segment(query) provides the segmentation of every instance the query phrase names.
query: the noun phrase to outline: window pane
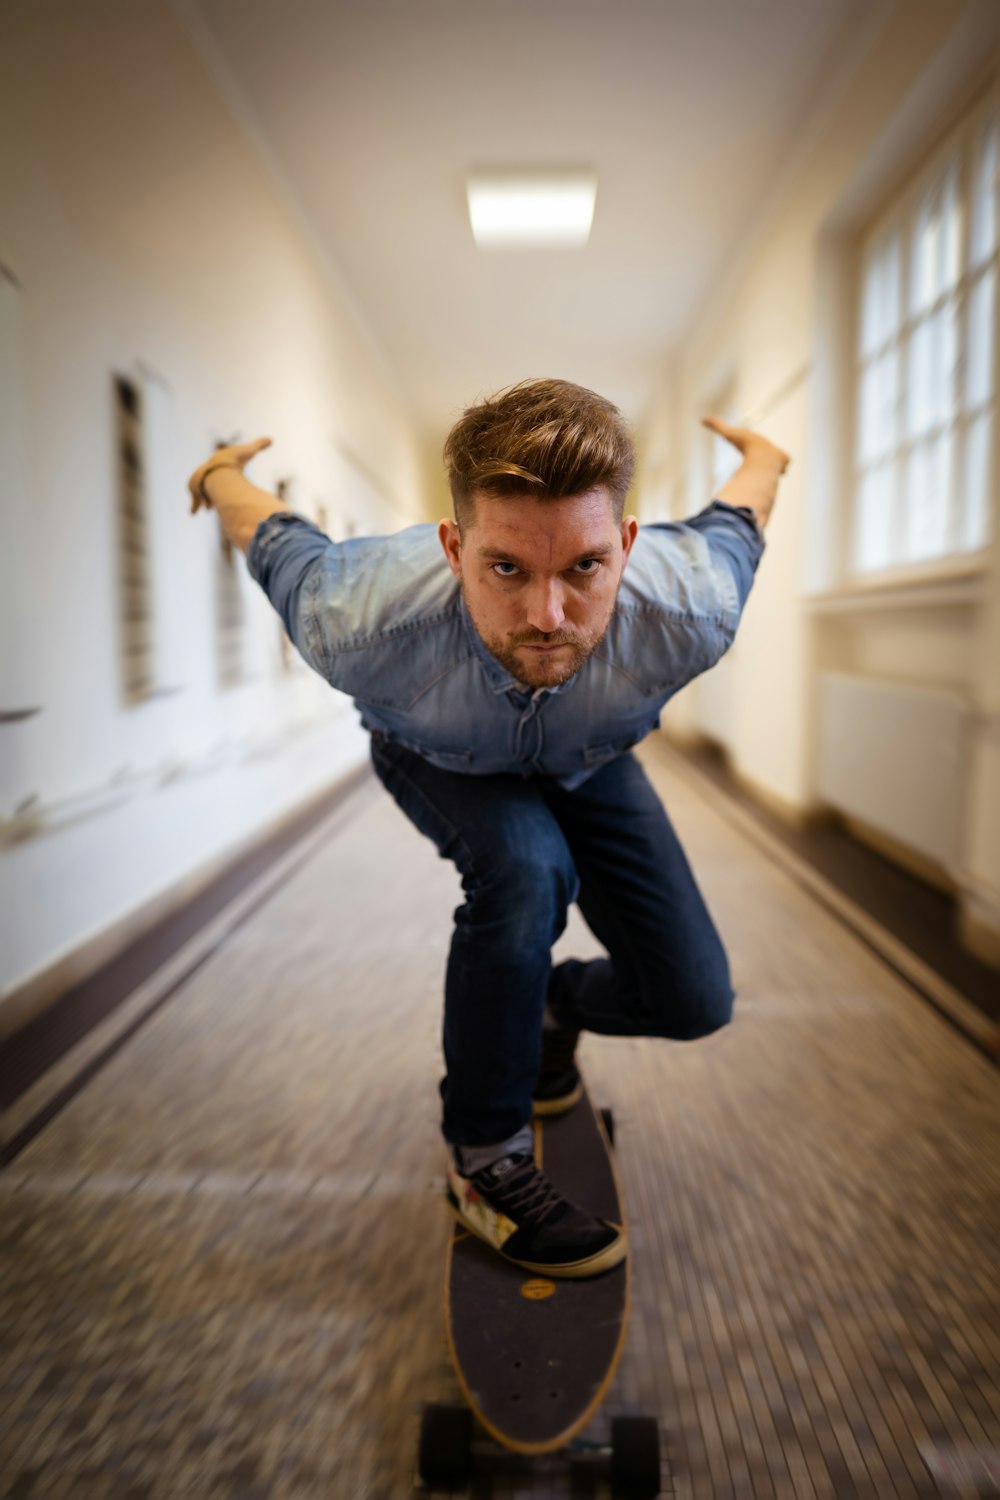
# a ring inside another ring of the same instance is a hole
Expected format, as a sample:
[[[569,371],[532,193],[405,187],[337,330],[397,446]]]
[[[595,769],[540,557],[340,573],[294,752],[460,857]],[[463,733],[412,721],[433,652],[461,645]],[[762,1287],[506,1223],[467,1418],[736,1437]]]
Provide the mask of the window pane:
[[[956,371],[958,352],[958,324],[956,299],[952,298],[942,306],[932,318],[931,367],[931,418],[934,425],[953,420],[955,415]]]
[[[900,378],[899,374],[900,356],[898,347],[893,346],[886,350],[879,362],[880,373],[878,427],[876,433],[876,452],[880,455],[891,453],[897,444],[897,411]]]
[[[989,500],[988,485],[992,438],[992,413],[986,412],[969,424],[965,439],[966,447],[965,451],[962,536],[961,545],[967,548],[979,548],[989,541]]]
[[[947,536],[953,434],[950,428],[930,443],[920,445],[911,452],[907,469],[906,512],[906,557],[914,561],[940,555],[947,547]]]
[[[880,297],[879,276],[880,263],[877,250],[864,268],[861,302],[861,324],[859,332],[859,341],[862,358],[870,355],[879,343],[879,320],[878,313]]]
[[[871,364],[863,371],[860,379],[857,418],[857,460],[863,466],[869,465],[875,455],[875,433],[877,425],[878,399],[878,369],[876,364]]]
[[[717,434],[710,434],[710,488],[713,496],[735,472],[740,461],[731,444]],[[717,414],[726,422],[733,425],[740,425],[740,417],[730,402],[717,401],[710,404],[710,409]]]
[[[932,328],[929,320],[925,320],[914,328],[909,342],[907,368],[906,415],[906,432],[909,437],[915,437],[926,431],[932,421]]]
[[[928,190],[917,212],[912,246],[910,311],[915,315],[930,306],[940,294],[957,280],[960,231],[960,214],[957,183],[957,162],[953,162]]]
[[[860,465],[867,467],[880,457],[891,452],[896,444],[896,414],[899,386],[899,350],[892,345],[862,373],[859,390],[857,459]]]
[[[712,443],[711,476],[710,488],[713,494],[734,474],[739,466],[739,459],[728,442],[715,434]],[[734,418],[726,416],[723,420],[729,422],[735,422]]]
[[[962,212],[958,187],[958,164],[957,159],[949,168],[942,195],[941,206],[941,257],[938,269],[937,292],[954,288],[958,281],[960,273],[961,220]]]
[[[967,306],[967,336],[965,404],[967,408],[974,408],[986,402],[992,396],[994,380],[993,362],[996,339],[995,270],[991,268],[970,287]]]
[[[933,301],[936,285],[936,268],[938,255],[939,223],[932,200],[928,194],[918,212],[913,237],[911,259],[911,285],[910,306],[911,314],[917,315]]]
[[[882,313],[880,332],[882,339],[890,338],[900,327],[903,317],[901,302],[901,244],[899,231],[895,230],[887,242],[885,248],[883,267],[883,279],[881,291]]]
[[[973,175],[970,250],[970,265],[975,266],[992,255],[996,247],[998,144],[998,121],[994,116],[986,124],[978,140],[979,149],[973,165]]]
[[[884,567],[894,560],[890,534],[892,507],[892,464],[884,464],[862,476],[858,490],[855,536],[855,566],[862,571]]]
[[[861,325],[859,333],[860,350],[862,357],[868,356],[883,344],[899,327],[901,320],[900,295],[900,243],[898,231],[894,231],[889,237],[876,244],[864,269],[861,302]]]

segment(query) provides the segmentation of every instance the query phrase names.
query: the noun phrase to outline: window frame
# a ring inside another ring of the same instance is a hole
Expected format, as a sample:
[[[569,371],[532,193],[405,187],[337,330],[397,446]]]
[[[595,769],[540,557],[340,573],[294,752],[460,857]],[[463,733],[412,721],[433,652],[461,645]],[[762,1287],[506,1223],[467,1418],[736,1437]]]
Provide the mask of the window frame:
[[[847,433],[845,486],[847,493],[838,545],[838,591],[851,594],[979,573],[987,567],[1000,530],[998,469],[1000,409],[1000,205],[996,206],[997,228],[993,253],[970,269],[969,253],[974,165],[978,165],[977,147],[991,117],[1000,122],[1000,73],[992,71],[934,147],[929,148],[885,206],[871,219],[856,240],[849,314]],[[888,531],[896,539],[895,556],[882,566],[866,567],[861,564],[859,540],[862,477],[876,465],[860,453],[861,394],[864,374],[889,352],[897,358],[899,371],[893,407],[893,442],[875,461],[891,463],[893,476]],[[949,429],[953,435],[946,530],[948,549],[926,557],[913,557],[905,549],[904,475],[912,448]],[[934,421],[911,436],[906,419],[914,329],[928,323],[953,302],[957,335],[950,417]],[[913,252],[920,216],[929,200],[947,191],[949,165],[956,159],[959,232],[956,279],[915,312],[912,305]],[[990,436],[985,461],[986,542],[978,547],[962,547],[958,523],[961,509],[957,503],[965,478],[965,434],[971,422],[990,413]],[[966,322],[970,291],[993,270],[994,283],[990,389],[986,400],[973,408],[967,404],[965,382],[970,347]],[[895,235],[899,241],[897,311],[890,329],[865,351],[862,314],[872,259]],[[993,180],[1000,176],[1000,155]]]

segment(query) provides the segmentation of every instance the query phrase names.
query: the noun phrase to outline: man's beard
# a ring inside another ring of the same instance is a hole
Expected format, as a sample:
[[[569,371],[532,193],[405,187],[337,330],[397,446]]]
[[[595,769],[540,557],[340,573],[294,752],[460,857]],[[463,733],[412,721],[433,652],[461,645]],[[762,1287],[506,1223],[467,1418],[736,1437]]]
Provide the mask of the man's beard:
[[[561,629],[548,633],[530,629],[503,636],[493,636],[481,629],[474,617],[473,622],[488,650],[515,679],[533,687],[548,687],[561,685],[574,676],[602,642],[610,625],[612,611],[598,632],[585,635]],[[565,646],[564,650],[552,656],[518,652],[517,647],[523,645]]]

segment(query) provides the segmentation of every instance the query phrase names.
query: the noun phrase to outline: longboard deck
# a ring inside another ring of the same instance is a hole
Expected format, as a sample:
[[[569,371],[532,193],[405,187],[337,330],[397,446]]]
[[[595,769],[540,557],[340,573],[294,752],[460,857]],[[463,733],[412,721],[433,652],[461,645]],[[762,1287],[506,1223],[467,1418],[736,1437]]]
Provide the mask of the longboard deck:
[[[505,1447],[523,1453],[540,1454],[564,1447],[594,1414],[612,1380],[623,1343],[630,1291],[630,1257],[601,1276],[580,1280],[548,1278],[511,1264],[456,1222],[449,1244],[445,1279],[446,1321],[451,1354],[466,1400],[483,1427]],[[553,1184],[572,1201],[613,1222],[623,1223],[622,1203],[607,1138],[586,1092],[567,1114],[536,1119],[536,1159]]]

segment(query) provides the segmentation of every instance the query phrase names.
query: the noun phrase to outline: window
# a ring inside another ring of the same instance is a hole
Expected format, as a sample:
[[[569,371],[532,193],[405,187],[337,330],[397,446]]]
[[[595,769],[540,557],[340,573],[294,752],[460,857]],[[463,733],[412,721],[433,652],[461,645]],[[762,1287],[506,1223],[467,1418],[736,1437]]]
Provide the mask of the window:
[[[714,498],[718,492],[740,467],[741,457],[731,443],[717,434],[705,429],[710,444],[708,496]],[[739,416],[733,409],[731,401],[719,401],[707,408],[705,413],[721,417],[722,421],[734,426],[741,425]],[[707,497],[703,503],[708,503]]]
[[[863,245],[858,312],[852,525],[849,568],[856,574],[927,562],[977,550],[989,542],[995,487],[991,460],[996,426],[998,111],[1000,92],[995,86],[950,135],[922,171],[872,227]]]
[[[119,514],[120,606],[124,700],[130,707],[152,696],[155,689],[151,579],[141,396],[138,384],[124,376],[114,376],[114,387],[116,399]]]
[[[246,678],[244,658],[244,604],[236,550],[226,535],[220,520],[218,524],[218,545],[215,562],[216,668],[217,685],[224,689],[240,685]]]

